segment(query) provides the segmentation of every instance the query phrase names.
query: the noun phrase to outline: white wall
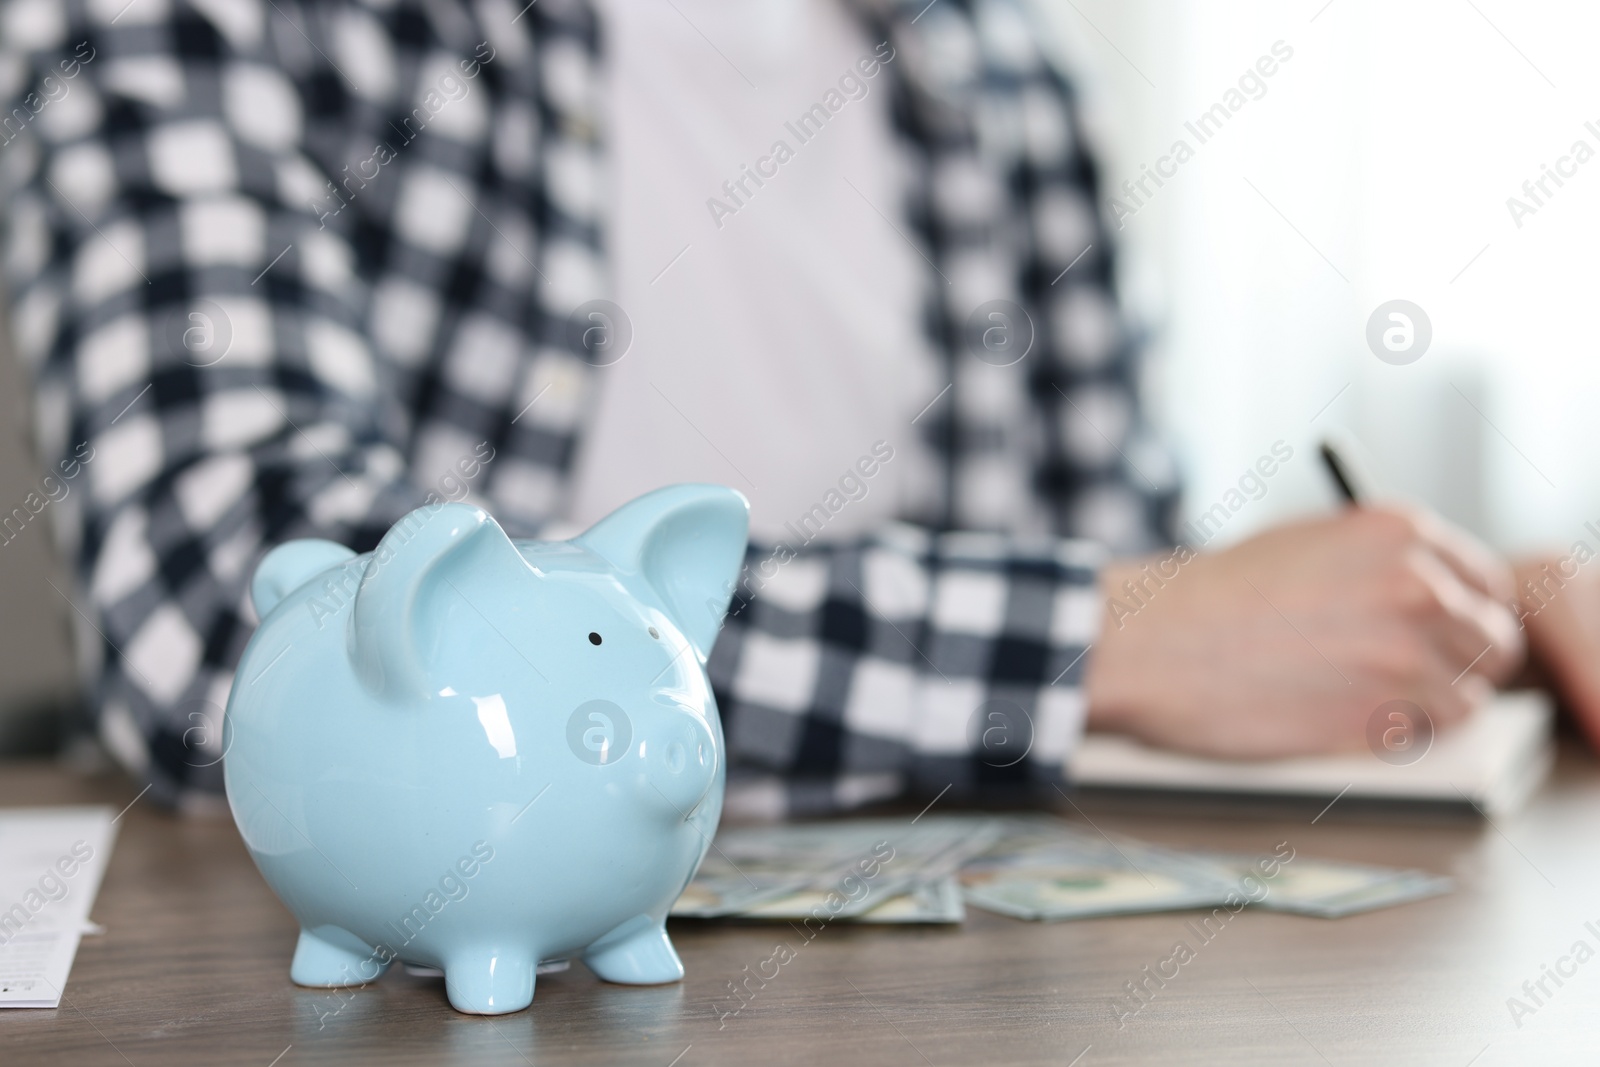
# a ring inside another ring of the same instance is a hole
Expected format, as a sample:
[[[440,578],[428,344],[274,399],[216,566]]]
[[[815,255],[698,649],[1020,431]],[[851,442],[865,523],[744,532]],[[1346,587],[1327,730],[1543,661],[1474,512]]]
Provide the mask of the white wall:
[[[1599,154],[1598,74],[1589,53],[1600,32],[1600,8],[1564,0],[1405,0],[1279,0],[1034,0],[1062,51],[1088,72],[1112,188],[1186,138],[1196,155],[1123,226],[1129,299],[1159,328],[1157,405],[1179,448],[1190,480],[1189,509],[1203,509],[1278,437],[1296,446],[1297,457],[1265,499],[1240,513],[1228,538],[1328,500],[1310,447],[1327,424],[1343,424],[1369,448],[1381,480],[1399,493],[1426,498],[1507,548],[1572,541],[1588,518],[1600,520],[1600,452],[1595,447],[1600,374],[1590,322],[1600,279],[1593,238],[1600,233],[1600,154],[1517,228],[1505,201],[1582,138]],[[1408,367],[1382,364],[1365,345],[1366,320],[1378,304],[1408,298],[1428,312],[1435,333],[1428,353]],[[1212,140],[1201,145],[1184,129],[1280,39],[1295,52]]]

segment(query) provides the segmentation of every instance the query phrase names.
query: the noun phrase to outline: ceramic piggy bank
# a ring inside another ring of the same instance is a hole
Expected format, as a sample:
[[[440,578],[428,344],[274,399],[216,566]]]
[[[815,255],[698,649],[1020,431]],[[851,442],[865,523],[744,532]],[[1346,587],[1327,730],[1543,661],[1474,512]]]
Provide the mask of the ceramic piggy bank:
[[[296,540],[269,552],[254,575],[250,594],[263,621],[242,656],[225,715],[225,778],[230,807],[257,866],[302,927],[289,974],[298,985],[329,987],[370,982],[395,961],[442,970],[450,1003],[459,1011],[497,1015],[530,1005],[539,961],[576,956],[605,981],[640,984],[675,981],[684,971],[663,926],[667,911],[693,874],[719,821],[725,772],[721,726],[704,667],[741,564],[747,536],[748,503],[735,490],[680,484],[635,499],[570,542],[513,541],[485,511],[458,502],[424,507],[394,525],[374,552],[359,556],[332,541]]]

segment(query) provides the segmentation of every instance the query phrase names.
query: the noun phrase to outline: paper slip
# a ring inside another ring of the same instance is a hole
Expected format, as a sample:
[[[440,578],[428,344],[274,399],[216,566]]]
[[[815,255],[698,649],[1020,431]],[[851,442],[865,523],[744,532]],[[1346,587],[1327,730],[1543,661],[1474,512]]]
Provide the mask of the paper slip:
[[[88,918],[108,860],[115,832],[112,809],[104,806],[0,810],[0,1008],[57,1008],[82,934],[93,927]]]

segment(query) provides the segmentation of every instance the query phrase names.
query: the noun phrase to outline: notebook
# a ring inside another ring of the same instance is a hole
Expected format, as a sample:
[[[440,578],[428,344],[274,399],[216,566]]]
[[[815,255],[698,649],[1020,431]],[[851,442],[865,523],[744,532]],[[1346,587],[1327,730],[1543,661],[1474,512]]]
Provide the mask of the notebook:
[[[1554,763],[1553,708],[1548,696],[1532,691],[1501,694],[1466,722],[1433,738],[1431,745],[1414,763],[1398,764],[1383,761],[1368,751],[1339,755],[1256,761],[1218,760],[1156,749],[1124,736],[1089,733],[1068,761],[1068,774],[1074,785],[1104,790],[1217,795],[1361,801],[1458,807],[1490,817],[1516,810],[1538,788]]]

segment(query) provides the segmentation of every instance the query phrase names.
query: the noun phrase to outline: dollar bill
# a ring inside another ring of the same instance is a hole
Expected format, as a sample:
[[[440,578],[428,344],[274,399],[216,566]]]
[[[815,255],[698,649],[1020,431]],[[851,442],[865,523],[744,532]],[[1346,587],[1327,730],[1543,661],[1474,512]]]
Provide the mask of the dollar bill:
[[[1398,869],[1296,856],[1288,862],[1272,863],[1270,876],[1257,857],[1233,854],[1195,853],[1195,858],[1213,863],[1229,873],[1254,905],[1268,910],[1335,918],[1450,892],[1455,884],[1450,878],[1410,869]]]
[[[830,920],[860,917],[893,898],[916,893],[921,887],[947,878],[974,856],[990,848],[1002,831],[996,820],[961,818],[953,820],[847,820],[731,829],[719,834],[704,864],[671,911],[677,917],[805,918],[823,907]]]
[[[916,923],[958,924],[964,921],[965,912],[960,885],[953,875],[935,881],[916,884],[894,894],[873,896],[870,906],[836,914],[833,919],[869,924]],[[819,910],[826,907],[829,890],[805,889],[760,903],[740,913],[741,918],[756,919],[801,921],[819,914]]]
[[[1164,848],[1079,830],[1048,817],[1021,817],[1007,823],[1005,836],[990,852],[962,868],[960,877],[966,902],[973,906],[1019,918],[1045,921],[1213,906],[1224,902],[1231,888],[1225,873],[1213,865]]]
[[[1022,919],[1048,921],[1237,904],[1242,898],[1261,908],[1332,918],[1449,892],[1451,880],[1421,872],[1313,859],[1288,852],[1257,856],[1169,848],[1070,824],[1048,814],[997,816],[953,814],[905,819],[860,819],[725,829],[671,913],[681,917],[737,917],[770,921],[797,921],[812,917],[874,923],[959,923],[968,905]]]
[[[1392,879],[1359,890],[1290,908],[1278,909],[1325,918],[1338,918],[1444,894],[1454,890],[1453,880],[1447,877],[1429,875],[1422,872],[1406,872],[1405,876]]]
[[[707,918],[740,915],[767,902],[783,898],[803,887],[798,881],[786,882],[766,881],[752,884],[736,874],[731,876],[697,876],[685,889],[671,909],[670,914],[676,917]]]
[[[695,877],[680,896],[671,911],[673,916],[704,918],[738,915],[764,902],[782,897],[807,886],[817,875],[814,858],[807,863],[772,855],[745,854],[737,862],[729,856],[720,842],[709,851]]]
[[[854,921],[865,923],[904,923],[961,924],[965,919],[965,908],[960,884],[955,876],[947,876],[936,881],[919,884],[907,892],[891,897],[857,917]]]

